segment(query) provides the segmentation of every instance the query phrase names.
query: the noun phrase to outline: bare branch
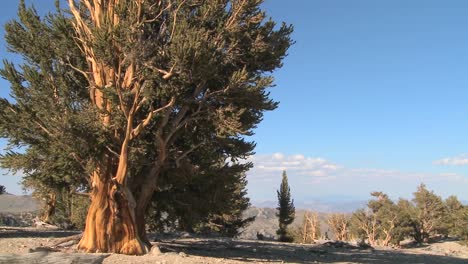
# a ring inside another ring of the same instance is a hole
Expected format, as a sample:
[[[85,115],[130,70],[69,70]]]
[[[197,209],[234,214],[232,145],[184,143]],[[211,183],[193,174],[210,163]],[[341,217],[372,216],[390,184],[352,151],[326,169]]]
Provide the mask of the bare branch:
[[[85,172],[87,169],[87,168],[85,164],[81,158],[80,159],[76,153],[71,153],[70,155],[77,161],[84,170]]]
[[[139,135],[142,131],[150,122],[155,114],[164,110],[168,109],[168,108],[173,106],[175,102],[175,97],[172,97],[169,103],[162,107],[155,110],[151,111],[143,121],[136,127],[132,130],[131,134],[131,138],[134,138]]]
[[[64,64],[70,67],[74,70],[78,72],[84,76],[87,80],[89,83],[89,77],[88,73],[87,73],[84,71],[74,66],[69,62],[68,62]]]
[[[181,7],[186,1],[187,0],[183,0],[179,5],[176,10],[174,14],[173,26],[172,29],[171,34],[169,39],[169,43],[172,39],[173,35],[174,34],[177,20],[177,15],[179,11],[179,10]]]
[[[172,3],[169,3],[166,7],[159,12],[154,18],[145,20],[144,19],[143,23],[149,23],[153,22],[160,17],[161,17],[161,16],[164,12],[165,11],[172,7]],[[156,3],[152,5],[150,7],[151,10],[156,4]]]
[[[120,157],[120,154],[110,148],[109,146],[105,146],[105,147],[109,152],[113,154],[117,157]]]
[[[176,167],[179,168],[180,166],[180,161],[188,155],[200,147],[207,142],[204,141],[196,145],[190,149],[186,151],[175,160],[176,164]]]
[[[86,193],[76,192],[72,192],[73,195],[76,195],[85,197],[89,197],[92,195],[90,193]]]
[[[147,63],[145,63],[144,66],[145,66],[162,74],[163,74],[163,77],[161,77],[165,80],[168,80],[170,78],[174,75],[174,73],[173,71],[176,65],[176,64],[173,65],[169,71],[158,68]]]
[[[236,9],[233,14],[228,20],[226,24],[226,28],[230,28],[237,18],[237,17],[239,13],[242,9],[246,2],[246,0],[243,0],[243,1],[239,7],[239,8]]]

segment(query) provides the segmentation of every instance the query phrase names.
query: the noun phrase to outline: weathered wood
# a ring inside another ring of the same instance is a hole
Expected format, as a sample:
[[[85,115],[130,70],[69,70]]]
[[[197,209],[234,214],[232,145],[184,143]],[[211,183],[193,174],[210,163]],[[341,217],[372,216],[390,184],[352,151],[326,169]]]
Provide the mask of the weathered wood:
[[[53,248],[57,247],[61,247],[65,245],[63,244],[72,241],[70,242],[78,243],[81,238],[82,238],[83,234],[81,233],[79,234],[63,238],[57,241],[52,247]]]

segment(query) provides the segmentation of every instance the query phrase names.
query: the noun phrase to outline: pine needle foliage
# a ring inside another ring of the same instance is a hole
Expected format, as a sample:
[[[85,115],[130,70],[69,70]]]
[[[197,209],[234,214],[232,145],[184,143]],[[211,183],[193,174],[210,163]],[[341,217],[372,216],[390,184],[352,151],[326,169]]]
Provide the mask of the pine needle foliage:
[[[279,223],[279,229],[277,230],[277,234],[280,241],[287,242],[292,242],[292,236],[288,235],[288,231],[287,227],[294,221],[295,217],[295,210],[294,201],[292,198],[287,176],[286,171],[283,171],[281,184],[279,190],[277,190],[278,204],[277,211],[277,215]]]

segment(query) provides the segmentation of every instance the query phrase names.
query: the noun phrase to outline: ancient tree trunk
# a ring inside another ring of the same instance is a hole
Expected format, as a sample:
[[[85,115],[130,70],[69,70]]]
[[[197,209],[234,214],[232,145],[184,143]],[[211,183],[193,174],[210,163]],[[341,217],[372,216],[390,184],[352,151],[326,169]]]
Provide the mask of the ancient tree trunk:
[[[395,227],[395,223],[396,217],[392,218],[394,219],[388,220],[389,227],[387,228],[383,228],[383,230],[382,230],[385,235],[385,237],[382,241],[382,245],[384,246],[388,246],[393,237],[393,231]]]
[[[137,201],[135,213],[136,219],[136,225],[138,233],[138,235],[141,239],[143,243],[148,246],[151,246],[151,244],[147,237],[146,230],[146,222],[145,217],[146,211],[151,200],[153,192],[154,192],[154,188],[142,188],[139,199]]]
[[[53,192],[51,192],[46,200],[46,209],[42,218],[42,221],[46,223],[51,223],[50,221],[51,217],[55,214],[56,208],[56,194]]]
[[[114,12],[119,6],[119,0],[98,1],[92,0],[81,0],[81,7],[75,7],[75,0],[69,0],[70,9],[74,19],[74,26],[77,33],[78,44],[85,53],[89,68],[84,71],[79,69],[86,77],[90,84],[90,100],[101,112],[100,120],[103,126],[111,129],[115,116],[122,116],[126,118],[126,126],[123,130],[115,128],[113,141],[121,143],[117,153],[108,147],[109,152],[103,156],[100,162],[101,166],[95,170],[92,176],[92,185],[91,202],[86,221],[86,225],[83,237],[79,244],[79,249],[89,252],[110,252],[126,254],[142,254],[148,251],[146,238],[142,240],[139,235],[136,213],[136,202],[128,186],[129,150],[131,142],[150,122],[154,114],[162,109],[151,110],[143,121],[134,119],[137,112],[141,107],[144,100],[141,95],[141,78],[135,77],[136,67],[134,63],[129,63],[125,54],[121,54],[122,48],[112,37],[105,40],[96,40],[95,32],[113,32],[119,25],[120,18],[118,12]],[[95,49],[95,44],[104,45],[113,53],[115,63],[110,64]],[[118,102],[113,102],[102,90],[106,87],[119,98]],[[123,94],[127,93],[132,90],[133,99],[124,98]],[[139,11],[142,2],[138,1],[132,7]],[[144,222],[140,224],[144,235]],[[118,104],[119,108],[114,108],[113,104]],[[133,21],[137,24],[141,22],[137,16],[138,21]],[[128,43],[132,44],[132,39],[128,39]],[[88,13],[84,12],[84,6]],[[130,14],[133,10],[127,10]]]
[[[347,239],[348,229],[349,219],[343,214],[333,214],[329,216],[328,222],[335,235],[336,240],[346,241]]]
[[[304,216],[305,219],[304,220],[303,228],[302,232],[303,234],[303,238],[302,243],[304,243],[305,244],[307,240],[308,230],[308,224],[309,216],[307,211]]]
[[[93,190],[91,194],[91,202],[86,221],[86,226],[83,235],[83,237],[79,243],[78,248],[87,252],[112,252],[133,255],[140,255],[148,252],[148,248],[139,237],[135,217],[135,205],[131,193],[123,186],[102,174],[95,172],[93,179]]]
[[[167,147],[170,137],[175,134],[175,130],[180,129],[182,120],[188,111],[187,107],[180,109],[170,131],[165,130],[171,115],[177,97],[161,98],[152,103],[144,91],[148,85],[143,68],[147,67],[136,53],[141,44],[143,25],[163,15],[163,10],[174,8],[171,2],[158,1],[150,6],[143,0],[84,0],[78,1],[68,0],[75,30],[77,43],[84,54],[88,63],[88,69],[75,69],[83,74],[89,82],[90,101],[99,110],[102,126],[111,131],[113,143],[106,147],[102,159],[98,161],[101,165],[101,169],[96,169],[92,177],[92,199],[87,218],[85,232],[78,248],[91,252],[114,252],[128,254],[143,254],[150,244],[146,237],[145,228],[145,212],[155,189],[158,174],[167,157]],[[158,143],[158,158],[153,163],[154,168],[148,176],[137,175],[129,179],[130,158],[132,145],[149,125],[157,127],[156,136]],[[162,78],[167,81],[173,76],[174,65],[169,71],[155,67],[156,74],[163,74]],[[145,8],[161,8],[159,12],[147,12],[155,17],[146,17],[142,11]],[[203,86],[201,86],[194,92],[194,97],[198,95]],[[157,125],[151,123],[159,116]],[[126,122],[124,127],[120,122],[123,118]],[[135,182],[140,184],[141,188],[135,188]],[[136,201],[133,194],[138,195]],[[131,52],[129,47],[134,47]]]
[[[303,243],[311,243],[317,239],[318,238],[319,226],[318,216],[317,213],[312,213],[306,212],[304,216],[303,235]]]

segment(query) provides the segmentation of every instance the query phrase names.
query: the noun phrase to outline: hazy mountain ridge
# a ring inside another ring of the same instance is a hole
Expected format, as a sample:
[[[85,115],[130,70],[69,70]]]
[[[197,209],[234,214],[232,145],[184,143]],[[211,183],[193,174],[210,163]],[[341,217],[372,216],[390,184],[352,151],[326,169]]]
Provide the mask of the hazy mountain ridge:
[[[245,228],[238,237],[242,239],[257,239],[257,233],[261,234],[267,239],[272,239],[276,238],[276,231],[278,228],[278,218],[276,215],[277,210],[272,208],[267,208],[251,207],[245,211],[244,215],[246,218],[249,217],[256,216],[255,220],[250,225]],[[328,217],[330,213],[318,212],[318,217],[320,222],[320,228],[322,234],[328,233],[329,237],[333,235],[329,228],[327,221]],[[295,229],[299,228],[302,224],[305,212],[307,211],[312,212],[317,212],[312,210],[296,209],[295,220],[290,226],[290,228]]]
[[[0,195],[0,212],[5,213],[17,213],[34,212],[40,210],[40,201],[34,198],[30,195],[18,195],[8,194]]]
[[[349,213],[353,212],[358,209],[365,207],[367,203],[367,200],[312,200],[308,201],[294,201],[296,209],[302,209],[325,213],[331,213],[336,212]],[[277,208],[277,201],[253,201],[252,203],[254,207],[261,208]]]

